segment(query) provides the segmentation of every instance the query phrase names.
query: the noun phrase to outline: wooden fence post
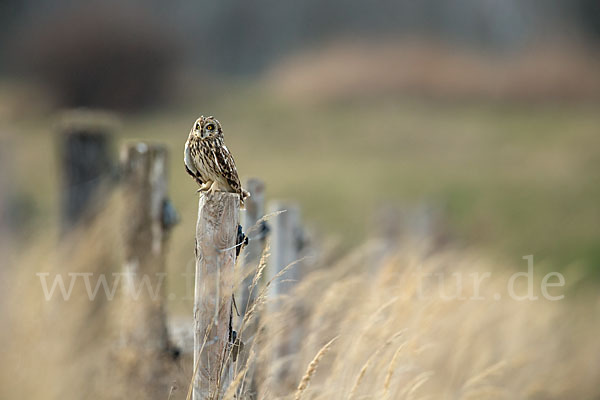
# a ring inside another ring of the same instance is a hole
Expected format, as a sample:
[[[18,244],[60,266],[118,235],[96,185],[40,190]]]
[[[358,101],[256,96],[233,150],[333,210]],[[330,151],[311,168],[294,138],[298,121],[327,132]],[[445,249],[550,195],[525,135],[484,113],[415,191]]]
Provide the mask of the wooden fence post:
[[[194,376],[193,399],[198,400],[217,398],[226,389],[231,378],[231,365],[230,346],[232,331],[232,302],[234,271],[239,214],[239,195],[233,193],[217,192],[211,194],[200,195],[195,244],[196,266],[194,312]]]
[[[266,239],[266,233],[263,226],[256,226],[257,222],[264,216],[264,196],[265,188],[264,183],[259,179],[253,178],[248,180],[245,187],[251,195],[246,201],[246,210],[243,214],[243,219],[242,226],[249,236],[249,243],[244,249],[244,265],[242,269],[243,273],[247,273],[250,269],[256,269],[258,263],[261,257],[264,247]],[[238,291],[237,304],[242,317],[245,315],[247,306],[252,304],[256,297],[258,291],[256,287],[250,294],[249,288],[255,275],[251,272],[243,281]],[[249,232],[250,228],[253,231]]]
[[[269,259],[268,275],[270,280],[284,268],[293,262],[298,261],[300,257],[300,249],[303,238],[303,232],[301,224],[299,207],[294,204],[273,201],[269,205],[269,213],[285,211],[270,220],[271,232],[271,255]],[[296,285],[296,281],[301,277],[301,270],[300,265],[295,265],[288,270],[283,277],[277,280],[272,283],[269,295],[271,299],[281,295],[287,294]]]
[[[369,236],[379,239],[380,248],[377,252],[377,256],[369,266],[370,272],[374,274],[378,271],[382,261],[395,252],[401,244],[411,241],[430,252],[438,251],[446,245],[451,238],[447,227],[444,209],[443,205],[435,202],[425,201],[416,205],[400,207],[396,205],[381,205],[369,220],[373,222],[369,228],[370,232]]]
[[[246,183],[245,187],[249,192],[251,196],[245,200],[246,210],[242,215],[243,219],[242,226],[249,238],[248,245],[244,247],[243,266],[240,270],[244,277],[237,291],[236,301],[240,314],[238,329],[238,336],[245,345],[246,350],[251,348],[251,343],[257,339],[256,335],[260,320],[260,313],[255,314],[250,321],[243,325],[243,321],[248,308],[254,303],[261,288],[260,282],[250,291],[253,280],[265,246],[267,233],[266,222],[257,225],[258,221],[264,216],[264,208],[265,186],[262,180],[255,178],[251,178]],[[248,366],[244,385],[247,393],[257,393],[257,388],[255,378],[256,362],[251,362]],[[248,363],[249,351],[240,351],[238,366],[243,367]]]
[[[126,145],[122,150],[122,187],[124,203],[123,226],[125,259],[124,270],[126,279],[124,303],[124,337],[126,345],[159,352],[167,350],[168,344],[165,310],[165,268],[166,244],[171,227],[176,223],[177,216],[167,197],[167,149],[161,145],[151,145],[141,142]]]
[[[106,192],[103,184],[108,183],[113,171],[114,166],[111,152],[112,136],[110,132],[114,123],[108,115],[89,111],[80,111],[74,110],[65,114],[60,128],[60,139],[59,143],[63,185],[61,205],[62,223],[63,232],[67,230],[87,217],[93,215],[96,207],[101,204]]]
[[[270,220],[271,232],[271,254],[268,267],[268,277],[271,281],[280,271],[292,263],[297,262],[297,264],[289,268],[285,274],[272,282],[268,297],[273,301],[269,302],[270,310],[274,312],[280,311],[280,301],[276,298],[289,294],[301,278],[303,265],[301,261],[304,236],[300,216],[300,211],[298,205],[281,202],[271,202],[269,206],[269,213],[285,211]],[[298,308],[287,314],[286,320],[282,326],[283,330],[277,333],[283,335],[274,344],[274,363],[271,369],[271,376],[282,385],[286,385],[286,379],[295,379],[296,366],[284,361],[285,357],[299,350],[303,334],[302,325],[302,311]]]

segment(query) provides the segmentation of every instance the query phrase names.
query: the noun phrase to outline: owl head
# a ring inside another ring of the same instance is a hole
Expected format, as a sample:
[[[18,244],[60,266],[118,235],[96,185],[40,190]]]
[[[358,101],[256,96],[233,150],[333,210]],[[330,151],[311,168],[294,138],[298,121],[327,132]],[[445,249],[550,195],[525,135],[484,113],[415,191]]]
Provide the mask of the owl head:
[[[192,128],[192,132],[193,134],[202,138],[211,137],[223,137],[222,127],[219,121],[212,116],[206,117],[202,116],[196,120]]]

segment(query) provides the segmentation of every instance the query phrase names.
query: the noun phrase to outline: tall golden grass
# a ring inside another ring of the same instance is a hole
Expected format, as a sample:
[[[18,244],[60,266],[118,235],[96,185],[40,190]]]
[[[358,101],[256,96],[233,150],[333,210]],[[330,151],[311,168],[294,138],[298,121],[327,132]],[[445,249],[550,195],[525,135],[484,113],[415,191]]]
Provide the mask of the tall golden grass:
[[[261,383],[273,398],[285,398],[302,393],[302,398],[379,399],[455,398],[466,399],[501,399],[534,398],[538,399],[595,398],[600,393],[595,381],[600,371],[600,361],[597,357],[600,346],[594,338],[600,327],[598,296],[594,295],[573,300],[567,288],[565,300],[549,301],[539,294],[540,275],[535,277],[538,299],[519,301],[508,296],[507,283],[514,270],[501,267],[469,252],[448,250],[432,254],[417,244],[400,246],[379,265],[372,265],[381,247],[371,241],[336,263],[314,272],[300,282],[294,295],[279,300],[283,309],[264,323],[270,333],[269,343],[278,343],[289,331],[290,313],[300,307],[306,318],[302,329],[304,338],[300,349],[287,355],[291,373],[283,380],[266,379]],[[491,279],[482,283],[479,293],[468,281],[469,274],[491,272]],[[459,290],[454,273],[466,278]],[[465,299],[448,299],[459,293]],[[516,291],[521,294],[526,289],[520,286]],[[261,349],[266,355],[269,349]]]
[[[541,296],[535,301],[517,301],[507,296],[506,285],[513,268],[504,267],[470,251],[449,248],[435,252],[421,244],[404,242],[385,255],[379,243],[372,239],[350,253],[314,268],[297,284],[294,292],[284,297],[270,299],[260,294],[252,313],[262,313],[258,338],[245,338],[250,363],[255,363],[255,386],[248,384],[248,366],[238,366],[225,398],[233,398],[239,388],[238,398],[333,399],[591,399],[600,396],[597,380],[600,373],[600,342],[596,339],[600,328],[600,302],[597,294],[574,293],[569,287],[575,278],[566,272],[567,288],[554,288],[567,296],[561,301],[548,301]],[[118,364],[124,359],[141,370],[151,360],[140,354],[123,354],[118,345],[118,302],[86,300],[82,288],[76,288],[74,298],[68,303],[58,299],[45,303],[36,272],[97,271],[111,272],[119,269],[120,251],[112,211],[90,228],[59,246],[54,239],[32,244],[18,259],[2,301],[11,309],[3,324],[2,366],[0,370],[0,397],[65,399],[94,398],[132,398],[185,399],[194,367],[186,355],[177,361],[165,360],[164,375],[151,386],[135,389],[139,376],[119,376]],[[276,350],[293,332],[302,334],[300,347],[281,354]],[[492,274],[481,286],[478,300],[468,278],[472,272]],[[465,299],[446,299],[457,291],[455,273],[466,277],[460,293]],[[284,376],[274,374],[278,365],[286,365]],[[257,267],[263,274],[265,260]],[[434,274],[423,280],[424,274]]]

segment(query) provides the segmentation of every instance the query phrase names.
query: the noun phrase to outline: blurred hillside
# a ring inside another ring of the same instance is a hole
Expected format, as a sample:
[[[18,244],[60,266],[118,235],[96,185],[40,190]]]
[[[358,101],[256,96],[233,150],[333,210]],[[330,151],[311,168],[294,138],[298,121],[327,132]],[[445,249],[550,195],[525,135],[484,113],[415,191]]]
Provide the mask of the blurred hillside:
[[[113,17],[129,12],[143,25],[145,15],[154,17],[157,31],[170,31],[179,34],[186,61],[207,71],[222,73],[252,74],[260,71],[281,57],[340,36],[373,37],[380,35],[411,35],[440,37],[451,43],[464,43],[491,51],[511,51],[537,40],[554,40],[561,37],[580,39],[595,44],[600,38],[600,7],[596,0],[549,0],[545,1],[493,0],[427,0],[416,2],[408,0],[385,0],[374,3],[357,0],[333,0],[286,3],[270,0],[262,0],[251,3],[229,0],[217,2],[176,0],[171,2],[130,0],[116,1],[76,2],[68,0],[8,0],[2,2],[2,23],[4,28],[0,36],[0,43],[6,44],[36,28],[47,26],[67,16],[75,17],[86,9],[102,7]],[[12,55],[6,46],[2,46],[2,59],[10,60]]]
[[[575,102],[598,101],[600,97],[600,52],[591,52],[586,47],[562,42],[547,42],[514,52],[509,56],[497,54],[493,55],[465,47],[457,47],[444,42],[416,38],[399,40],[387,38],[376,41],[339,40],[289,57],[278,63],[266,73],[267,83],[275,92],[283,96],[303,101],[342,101],[349,98],[354,99],[370,100],[402,94],[408,96],[452,102],[473,101],[487,101],[512,103]]]
[[[2,71],[33,72],[35,76],[56,84],[61,78],[56,69],[66,75],[75,73],[89,85],[89,79],[110,83],[107,76],[135,81],[139,78],[151,84],[158,78],[149,71],[167,71],[177,61],[177,69],[190,68],[210,75],[231,76],[255,76],[286,57],[342,37],[366,40],[412,36],[441,39],[452,46],[460,45],[508,57],[536,43],[552,43],[558,40],[597,48],[600,37],[600,7],[595,0],[503,1],[454,0],[400,1],[381,1],[374,4],[357,0],[345,1],[337,0],[315,1],[287,4],[269,0],[261,0],[250,4],[230,0],[218,2],[177,0],[170,2],[128,0],[75,2],[67,0],[6,0],[1,5],[0,59],[4,60]],[[114,82],[114,88],[122,87],[124,83]],[[144,93],[139,93],[140,100],[148,96]],[[143,71],[145,76],[135,75]],[[86,54],[95,51],[96,55]]]

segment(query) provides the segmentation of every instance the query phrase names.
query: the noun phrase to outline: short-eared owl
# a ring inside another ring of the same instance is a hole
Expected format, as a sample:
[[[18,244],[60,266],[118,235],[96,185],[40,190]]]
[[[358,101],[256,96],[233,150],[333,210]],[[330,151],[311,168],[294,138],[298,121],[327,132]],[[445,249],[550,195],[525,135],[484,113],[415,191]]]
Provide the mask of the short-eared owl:
[[[224,143],[224,137],[220,122],[211,116],[207,117],[201,116],[194,124],[185,143],[184,160],[186,170],[200,186],[199,191],[225,191],[239,194],[242,207],[245,199],[250,194],[242,188],[233,157]]]

